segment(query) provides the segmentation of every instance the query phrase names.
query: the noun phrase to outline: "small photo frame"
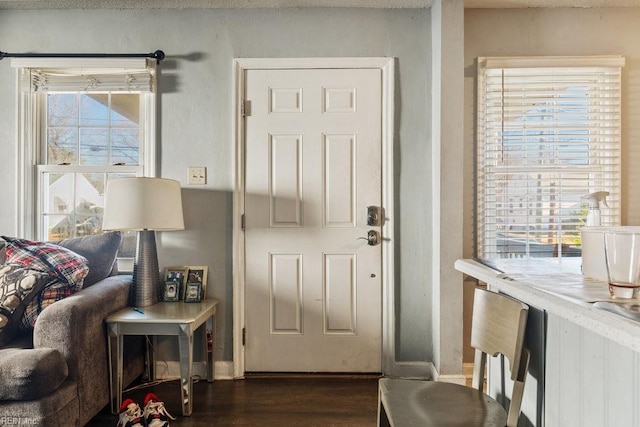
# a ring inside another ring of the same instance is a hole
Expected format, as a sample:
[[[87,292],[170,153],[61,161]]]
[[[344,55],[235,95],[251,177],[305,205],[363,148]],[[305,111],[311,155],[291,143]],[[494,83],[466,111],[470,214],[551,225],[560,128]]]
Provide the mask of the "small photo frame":
[[[186,285],[184,301],[186,303],[194,303],[201,302],[201,296],[202,284],[198,282],[188,283]]]
[[[172,301],[172,302],[180,300],[181,292],[180,294],[181,283],[177,281],[166,281],[165,284],[163,296],[163,301]]]
[[[175,282],[179,283],[179,287],[178,300],[183,299],[184,287],[186,282],[187,274],[187,268],[183,266],[171,266],[165,268],[164,282]]]
[[[201,283],[201,299],[205,299],[206,297],[207,284],[208,270],[208,266],[187,266],[187,283]]]

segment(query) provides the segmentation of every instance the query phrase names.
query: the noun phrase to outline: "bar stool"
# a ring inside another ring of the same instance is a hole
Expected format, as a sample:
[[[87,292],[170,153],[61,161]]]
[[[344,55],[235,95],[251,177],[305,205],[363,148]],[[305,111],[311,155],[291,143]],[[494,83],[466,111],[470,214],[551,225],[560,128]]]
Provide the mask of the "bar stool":
[[[432,426],[436,427],[455,426],[485,426],[516,427],[519,418],[529,360],[529,351],[523,348],[523,343],[528,311],[527,305],[508,296],[477,288],[475,288],[471,338],[471,346],[475,348],[475,355],[472,388],[450,383],[418,380],[382,378],[379,382],[378,417],[378,426],[402,427],[409,426]],[[484,377],[487,355],[494,356],[502,353],[509,361],[511,378],[514,382],[508,413],[497,401],[483,393]]]

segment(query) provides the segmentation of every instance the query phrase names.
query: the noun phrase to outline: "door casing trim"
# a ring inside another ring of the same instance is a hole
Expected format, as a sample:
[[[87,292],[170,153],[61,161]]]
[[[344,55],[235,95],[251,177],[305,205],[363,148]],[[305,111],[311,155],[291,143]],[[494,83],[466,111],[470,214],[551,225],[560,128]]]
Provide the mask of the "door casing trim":
[[[257,69],[380,69],[382,74],[382,206],[386,215],[382,228],[382,346],[381,351],[382,373],[390,372],[395,362],[395,336],[394,231],[394,180],[393,169],[394,133],[395,59],[378,57],[355,57],[351,58],[235,58],[233,64],[234,89],[232,105],[234,115],[232,132],[234,139],[234,182],[233,207],[233,378],[244,378],[245,370],[245,357],[243,341],[243,330],[245,326],[245,252],[244,235],[241,218],[245,211],[244,201],[245,191],[245,125],[241,110],[245,92],[245,71]]]

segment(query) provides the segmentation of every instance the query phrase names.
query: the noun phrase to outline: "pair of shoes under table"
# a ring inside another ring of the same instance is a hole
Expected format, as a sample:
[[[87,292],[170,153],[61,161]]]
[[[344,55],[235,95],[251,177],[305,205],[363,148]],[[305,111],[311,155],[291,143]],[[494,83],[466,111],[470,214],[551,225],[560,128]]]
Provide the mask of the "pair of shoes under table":
[[[166,409],[163,402],[158,399],[156,395],[152,393],[148,393],[144,400],[144,411],[139,404],[130,399],[126,399],[122,404],[120,410],[119,419],[117,427],[169,427],[169,420],[175,420],[175,417],[171,416]]]

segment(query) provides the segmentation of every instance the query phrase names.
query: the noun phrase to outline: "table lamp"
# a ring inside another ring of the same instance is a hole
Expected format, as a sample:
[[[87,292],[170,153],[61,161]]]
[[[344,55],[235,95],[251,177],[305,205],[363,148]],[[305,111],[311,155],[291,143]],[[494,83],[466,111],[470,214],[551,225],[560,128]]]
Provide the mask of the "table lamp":
[[[133,282],[129,295],[129,305],[137,307],[150,306],[160,301],[161,285],[155,236],[155,231],[184,230],[184,225],[180,183],[174,180],[158,178],[129,177],[108,180],[105,197],[105,205],[103,219],[103,230],[137,231],[137,243],[134,263]]]

